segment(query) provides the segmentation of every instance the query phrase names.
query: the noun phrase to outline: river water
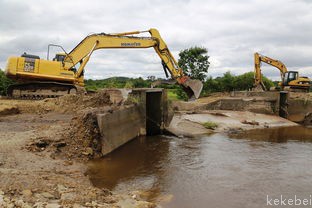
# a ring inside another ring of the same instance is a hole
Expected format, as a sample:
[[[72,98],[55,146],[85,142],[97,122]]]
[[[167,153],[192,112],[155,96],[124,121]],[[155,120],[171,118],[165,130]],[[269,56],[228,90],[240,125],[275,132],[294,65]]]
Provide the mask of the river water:
[[[167,136],[143,137],[133,140],[111,154],[101,159],[90,162],[88,173],[92,182],[95,186],[108,188],[116,192],[123,192],[137,190],[141,190],[141,196],[149,201],[158,203],[163,207],[183,208],[194,207],[198,208],[205,207],[227,208],[258,207],[270,207],[273,199],[280,198],[295,199],[311,199],[312,191],[312,129],[300,127],[289,127],[274,129],[254,130],[231,135],[219,134],[214,134],[197,138],[180,138]],[[294,206],[298,207],[312,207],[312,206]]]

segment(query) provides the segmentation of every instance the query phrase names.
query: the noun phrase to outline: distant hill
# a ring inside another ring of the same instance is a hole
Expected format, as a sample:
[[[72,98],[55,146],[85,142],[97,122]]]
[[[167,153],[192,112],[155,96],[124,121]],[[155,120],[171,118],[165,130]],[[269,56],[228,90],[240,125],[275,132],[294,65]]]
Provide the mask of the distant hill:
[[[85,85],[87,90],[95,90],[103,88],[131,88],[135,87],[136,88],[145,87],[149,87],[151,83],[151,81],[149,80],[145,80],[142,78],[137,78],[119,77],[112,77],[104,79],[96,80],[89,79],[85,80]]]

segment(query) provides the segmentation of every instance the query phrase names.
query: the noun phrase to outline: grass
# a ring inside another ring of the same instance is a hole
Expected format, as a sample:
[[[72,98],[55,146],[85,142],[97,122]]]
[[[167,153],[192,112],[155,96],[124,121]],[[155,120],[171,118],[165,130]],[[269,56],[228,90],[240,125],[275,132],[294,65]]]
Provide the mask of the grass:
[[[215,129],[218,127],[218,124],[213,122],[204,122],[206,123],[202,123],[202,124],[205,128],[214,130]]]
[[[167,92],[168,100],[175,101],[180,100],[177,95],[175,91],[175,89],[168,89]]]

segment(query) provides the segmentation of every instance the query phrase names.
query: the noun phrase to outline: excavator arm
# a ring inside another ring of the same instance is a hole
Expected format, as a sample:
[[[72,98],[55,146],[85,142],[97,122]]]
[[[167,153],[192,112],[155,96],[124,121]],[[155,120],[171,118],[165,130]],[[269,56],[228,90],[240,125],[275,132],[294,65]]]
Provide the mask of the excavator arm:
[[[284,76],[287,71],[288,71],[286,67],[281,61],[273,59],[269,57],[258,54],[260,53],[255,53],[254,56],[254,60],[255,68],[254,72],[255,76],[255,80],[254,87],[257,88],[261,87],[260,88],[265,91],[266,89],[262,79],[261,66],[261,62],[263,62],[272,66],[276,67],[280,72],[282,80],[284,80]]]
[[[110,34],[101,33],[97,34],[93,34],[88,36],[84,39],[69,53],[64,57],[63,65],[66,70],[72,70],[79,62],[80,65],[75,74],[76,79],[82,76],[84,69],[90,58],[93,52],[94,51],[99,49],[120,48],[148,48],[153,47],[156,52],[162,61],[165,71],[168,70],[172,78],[178,82],[183,88],[186,92],[190,98],[198,98],[202,89],[203,85],[199,80],[193,80],[188,77],[184,75],[183,70],[178,66],[177,62],[169,50],[166,44],[161,37],[159,33],[156,29],[151,29],[147,31],[138,31],[122,33]],[[150,35],[149,37],[137,37],[131,35],[144,33],[149,31]]]

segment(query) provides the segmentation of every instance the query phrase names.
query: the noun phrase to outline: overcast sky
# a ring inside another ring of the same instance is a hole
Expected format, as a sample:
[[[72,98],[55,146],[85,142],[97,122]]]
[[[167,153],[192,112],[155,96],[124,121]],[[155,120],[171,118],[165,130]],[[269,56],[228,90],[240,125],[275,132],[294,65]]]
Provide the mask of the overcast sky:
[[[208,75],[215,77],[221,75],[227,71],[238,74],[253,70],[253,53],[257,51],[263,54],[283,61],[289,70],[298,70],[300,74],[312,77],[312,1],[308,0],[179,0],[172,1],[166,0],[104,0],[66,0],[26,0],[0,0],[0,68],[4,69],[8,56],[19,56],[24,52],[38,55],[42,58],[46,58],[48,43],[61,44],[68,52],[80,42],[88,34],[101,32],[110,33],[140,30],[146,30],[150,28],[157,28],[177,60],[179,51],[194,46],[201,46],[207,48],[211,64]],[[159,77],[164,77],[160,60],[153,49],[111,49],[109,50],[99,50],[95,52],[86,68],[86,78],[105,78],[114,76],[145,77],[152,75]],[[279,72],[274,68],[263,66],[264,74],[275,80],[279,80]]]

